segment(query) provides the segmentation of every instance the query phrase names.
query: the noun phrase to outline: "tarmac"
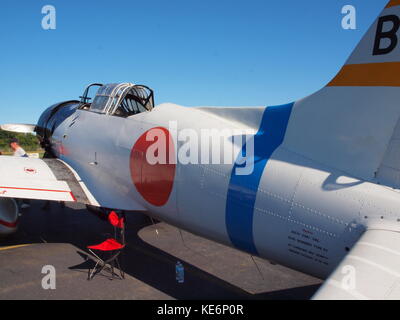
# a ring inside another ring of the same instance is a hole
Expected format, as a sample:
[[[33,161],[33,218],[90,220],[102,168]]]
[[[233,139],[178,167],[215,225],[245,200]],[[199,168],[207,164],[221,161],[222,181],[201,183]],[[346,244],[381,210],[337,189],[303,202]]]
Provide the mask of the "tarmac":
[[[0,239],[0,300],[24,299],[45,300],[75,299],[150,300],[298,300],[309,299],[321,285],[321,280],[249,255],[178,229],[165,223],[155,223],[144,214],[136,213],[127,215],[126,247],[122,259],[122,268],[125,272],[125,280],[111,279],[106,272],[96,275],[91,281],[87,281],[88,269],[93,266],[93,261],[88,258],[87,246],[99,243],[109,237],[112,231],[111,226],[86,210],[83,205],[69,204],[63,209],[58,203],[52,203],[49,210],[43,210],[44,201],[31,201],[31,207],[22,211],[19,228],[15,234],[5,239]],[[43,266],[54,266],[56,273],[56,289],[43,289],[42,281],[46,274],[42,272]],[[177,283],[175,276],[175,266],[178,260],[184,264],[185,276],[185,283]]]

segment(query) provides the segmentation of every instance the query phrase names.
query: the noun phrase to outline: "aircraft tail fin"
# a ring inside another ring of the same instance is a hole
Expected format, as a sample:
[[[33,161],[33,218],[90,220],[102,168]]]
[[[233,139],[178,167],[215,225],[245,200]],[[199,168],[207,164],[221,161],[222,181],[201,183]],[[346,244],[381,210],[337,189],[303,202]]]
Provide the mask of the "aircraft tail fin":
[[[296,102],[293,109],[284,143],[286,148],[359,178],[400,188],[400,42],[400,0],[391,0],[362,39],[341,70],[326,87],[312,95]]]
[[[400,86],[400,49],[398,36],[398,32],[400,28],[400,0],[392,0],[386,6],[380,15],[357,46],[344,66],[332,81],[327,86]]]

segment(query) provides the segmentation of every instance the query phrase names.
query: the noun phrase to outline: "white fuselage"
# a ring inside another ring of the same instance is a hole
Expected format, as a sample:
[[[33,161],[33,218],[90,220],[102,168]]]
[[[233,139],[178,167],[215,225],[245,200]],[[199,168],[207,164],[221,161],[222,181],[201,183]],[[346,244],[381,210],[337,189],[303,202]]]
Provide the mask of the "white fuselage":
[[[52,138],[53,147],[58,157],[73,167],[102,207],[134,211],[144,211],[161,220],[199,235],[321,278],[327,277],[366,228],[378,220],[397,220],[396,209],[399,205],[398,193],[386,187],[353,178],[344,173],[295,153],[281,143],[270,155],[262,153],[267,158],[251,177],[232,178],[233,164],[185,164],[177,163],[173,180],[173,187],[166,203],[160,206],[149,203],[138,191],[132,180],[130,169],[132,148],[143,133],[154,127],[168,128],[172,119],[178,123],[178,132],[183,129],[225,128],[262,130],[265,108],[253,108],[249,114],[231,110],[224,115],[224,109],[188,108],[170,104],[157,107],[151,111],[125,118],[117,117],[78,110],[56,129]],[[255,145],[256,151],[267,148],[268,141],[261,140]],[[174,141],[176,150],[184,144],[180,141]],[[153,183],[157,184],[157,177],[152,176]],[[234,152],[239,153],[241,148],[236,148]]]

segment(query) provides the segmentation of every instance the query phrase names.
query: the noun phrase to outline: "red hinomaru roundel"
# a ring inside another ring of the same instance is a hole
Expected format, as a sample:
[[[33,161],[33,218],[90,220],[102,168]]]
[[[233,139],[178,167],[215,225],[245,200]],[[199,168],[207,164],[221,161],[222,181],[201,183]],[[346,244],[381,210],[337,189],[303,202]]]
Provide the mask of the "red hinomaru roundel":
[[[137,190],[146,201],[155,206],[162,206],[166,204],[172,191],[175,175],[176,168],[174,143],[171,134],[167,129],[160,127],[155,127],[143,133],[133,146],[130,156],[130,170],[132,180]],[[159,160],[157,163],[150,159],[152,156]]]

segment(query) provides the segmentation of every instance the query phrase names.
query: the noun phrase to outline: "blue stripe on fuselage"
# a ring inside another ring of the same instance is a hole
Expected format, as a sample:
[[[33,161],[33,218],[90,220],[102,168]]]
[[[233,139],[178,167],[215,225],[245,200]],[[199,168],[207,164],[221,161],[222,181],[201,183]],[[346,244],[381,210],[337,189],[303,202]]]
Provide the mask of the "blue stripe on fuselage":
[[[252,138],[254,142],[254,171],[249,175],[236,175],[236,169],[243,166],[235,164],[232,171],[230,181],[227,197],[226,208],[226,225],[228,234],[233,245],[237,248],[253,254],[258,254],[254,241],[253,234],[253,219],[255,202],[260,181],[266,165],[273,152],[282,144],[286,131],[292,108],[294,103],[284,105],[267,107],[264,113],[259,130],[256,135]],[[243,156],[248,159],[245,153],[246,149],[246,144],[242,150]]]

